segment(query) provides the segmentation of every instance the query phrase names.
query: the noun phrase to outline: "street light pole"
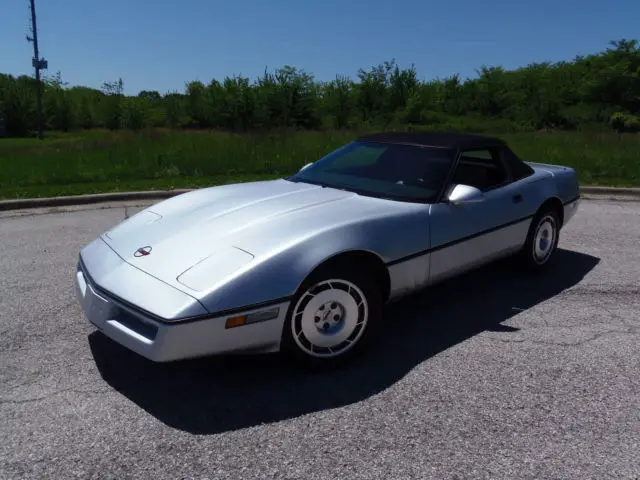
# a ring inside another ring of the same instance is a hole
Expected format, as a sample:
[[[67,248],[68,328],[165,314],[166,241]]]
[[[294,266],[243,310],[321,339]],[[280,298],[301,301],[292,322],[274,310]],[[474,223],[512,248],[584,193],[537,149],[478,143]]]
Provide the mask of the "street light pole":
[[[37,32],[36,12],[35,7],[35,0],[30,0],[31,19],[32,37],[27,36],[27,40],[33,43],[34,56],[32,60],[32,64],[35,69],[36,89],[37,130],[37,139],[44,139],[42,105],[41,79],[40,70],[47,68],[47,60],[39,58],[39,52]]]

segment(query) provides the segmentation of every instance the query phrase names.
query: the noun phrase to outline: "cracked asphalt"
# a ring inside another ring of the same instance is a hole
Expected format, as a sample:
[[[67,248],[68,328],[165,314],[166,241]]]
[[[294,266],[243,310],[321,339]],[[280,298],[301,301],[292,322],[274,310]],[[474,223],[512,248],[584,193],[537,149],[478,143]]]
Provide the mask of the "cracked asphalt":
[[[531,277],[512,270],[508,264],[497,264],[428,290],[387,308],[385,334],[370,353],[352,366],[332,373],[306,374],[282,363],[278,356],[212,358],[166,365],[151,364],[95,333],[86,323],[73,295],[73,277],[79,248],[125,216],[123,204],[30,212],[3,212],[0,220],[0,479],[86,478],[185,479],[296,478],[332,479],[487,478],[640,479],[640,202],[586,201],[563,233],[555,262],[545,274]],[[140,207],[127,207],[127,215]]]

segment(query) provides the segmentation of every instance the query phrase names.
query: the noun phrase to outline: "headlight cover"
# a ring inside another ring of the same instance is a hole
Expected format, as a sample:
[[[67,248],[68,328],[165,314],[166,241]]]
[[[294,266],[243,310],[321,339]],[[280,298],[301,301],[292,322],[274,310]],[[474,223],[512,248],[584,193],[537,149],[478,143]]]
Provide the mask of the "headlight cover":
[[[200,292],[204,292],[223,282],[229,277],[248,264],[254,259],[254,255],[235,247],[230,246],[222,248],[197,263],[182,273],[177,278],[178,282],[192,290]]]

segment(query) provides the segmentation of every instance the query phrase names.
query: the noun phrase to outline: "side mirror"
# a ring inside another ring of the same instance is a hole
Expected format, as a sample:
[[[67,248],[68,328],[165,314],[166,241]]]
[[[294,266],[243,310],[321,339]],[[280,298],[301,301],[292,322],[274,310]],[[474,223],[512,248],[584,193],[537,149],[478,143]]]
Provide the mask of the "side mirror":
[[[474,203],[479,203],[485,200],[485,196],[483,192],[477,188],[472,186],[461,184],[456,184],[448,191],[446,198],[448,202],[456,206]]]
[[[312,161],[311,163],[309,163],[305,165],[301,168],[300,168],[299,172],[303,171],[304,170],[314,164],[313,163]]]

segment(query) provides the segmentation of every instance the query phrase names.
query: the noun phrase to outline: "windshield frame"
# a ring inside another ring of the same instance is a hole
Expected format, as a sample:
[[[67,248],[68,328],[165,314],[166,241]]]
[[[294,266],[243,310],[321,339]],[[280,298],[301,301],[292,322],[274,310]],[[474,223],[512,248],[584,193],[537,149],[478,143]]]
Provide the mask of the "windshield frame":
[[[450,180],[452,171],[455,166],[459,152],[457,148],[419,145],[401,142],[387,142],[368,140],[353,140],[334,150],[310,164],[308,168],[311,168],[320,162],[332,158],[341,151],[355,145],[371,145],[388,147],[399,146],[409,147],[421,150],[446,151],[449,158],[449,164],[446,172],[442,177],[440,186],[436,188],[431,196],[426,198],[417,198],[414,196],[406,196],[368,190],[360,189],[347,185],[340,185],[313,179],[304,178],[303,174],[308,169],[304,168],[292,175],[284,179],[295,183],[304,183],[312,185],[355,193],[363,196],[407,203],[430,204],[439,203],[446,188],[447,182]],[[430,162],[427,157],[424,162]]]

